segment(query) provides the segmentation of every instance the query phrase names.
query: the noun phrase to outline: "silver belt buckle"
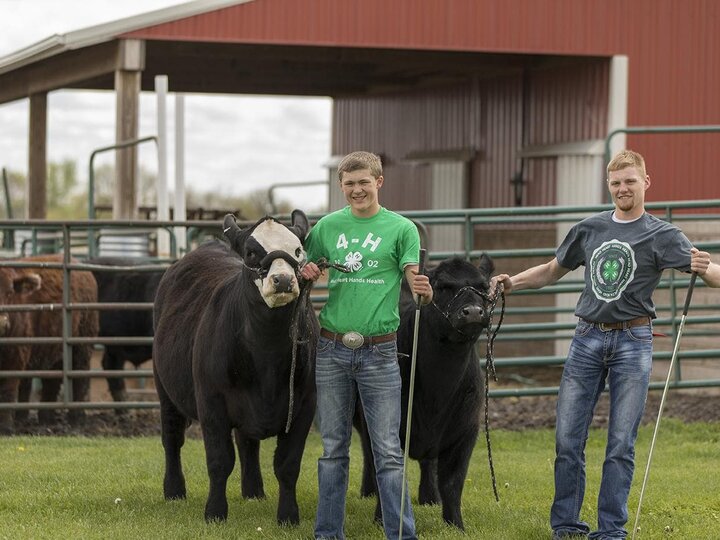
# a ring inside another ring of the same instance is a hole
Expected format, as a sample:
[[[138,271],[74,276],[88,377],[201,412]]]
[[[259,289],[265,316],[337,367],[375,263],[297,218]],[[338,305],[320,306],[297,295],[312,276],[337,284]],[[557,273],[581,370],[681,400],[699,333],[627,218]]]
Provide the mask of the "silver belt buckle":
[[[347,347],[351,349],[356,349],[362,346],[364,342],[363,336],[359,333],[352,331],[351,332],[345,333],[342,338],[342,343]]]

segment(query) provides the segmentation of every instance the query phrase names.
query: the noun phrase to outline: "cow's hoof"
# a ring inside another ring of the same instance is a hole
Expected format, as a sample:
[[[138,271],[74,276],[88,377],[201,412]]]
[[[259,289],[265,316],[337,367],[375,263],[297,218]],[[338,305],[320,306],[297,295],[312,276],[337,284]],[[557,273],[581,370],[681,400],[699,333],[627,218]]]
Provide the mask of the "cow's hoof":
[[[460,518],[451,518],[453,519],[444,518],[444,521],[449,525],[453,526],[462,531],[465,531],[463,520]]]
[[[422,490],[419,494],[418,499],[419,504],[424,505],[439,505],[441,502],[439,495],[432,493],[423,493]]]
[[[282,519],[278,518],[277,522],[279,526],[284,527],[295,527],[299,525],[299,518],[298,516],[294,516],[294,517]]]
[[[170,487],[166,486],[164,489],[164,496],[166,500],[182,500],[186,499],[186,489],[184,485],[180,486]]]
[[[224,509],[224,511],[220,510],[214,511],[206,508],[205,513],[205,520],[208,524],[213,523],[219,523],[227,521],[227,508]]]
[[[263,487],[262,486],[258,487],[249,488],[243,487],[242,490],[242,497],[245,499],[258,499],[258,500],[266,498]]]
[[[299,525],[299,510],[296,504],[288,504],[283,507],[278,507],[277,516],[277,523],[282,526],[295,526]]]
[[[166,480],[164,482],[164,489],[163,489],[165,500],[181,500],[186,498],[186,489],[185,485],[184,480],[180,480],[175,482]]]

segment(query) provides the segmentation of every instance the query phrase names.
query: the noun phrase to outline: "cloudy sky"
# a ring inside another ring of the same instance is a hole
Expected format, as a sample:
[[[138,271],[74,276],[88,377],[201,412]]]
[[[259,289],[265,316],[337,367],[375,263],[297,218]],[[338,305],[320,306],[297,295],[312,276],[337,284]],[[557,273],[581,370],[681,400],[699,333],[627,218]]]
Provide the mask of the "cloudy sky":
[[[193,189],[238,195],[279,183],[323,180],[328,177],[324,165],[330,157],[330,131],[331,101],[327,98],[272,97],[187,94],[185,100],[186,147],[186,184]],[[180,3],[175,0],[0,0],[0,58],[48,37]],[[86,182],[89,156],[94,149],[113,144],[115,129],[115,98],[112,92],[58,91],[48,94],[48,161],[75,160],[81,180]],[[27,140],[29,111],[27,99],[0,105],[0,166],[26,173],[28,157]],[[276,197],[294,201],[298,207],[311,211],[327,198],[325,187],[299,187],[279,190]],[[156,99],[153,93],[142,93],[140,107],[140,136],[156,135]],[[174,98],[172,94],[167,104],[169,142],[168,153],[168,174],[171,191],[174,180]],[[151,171],[157,171],[157,155],[152,144],[140,146],[139,159],[143,167]],[[96,164],[113,163],[112,152],[96,157]]]

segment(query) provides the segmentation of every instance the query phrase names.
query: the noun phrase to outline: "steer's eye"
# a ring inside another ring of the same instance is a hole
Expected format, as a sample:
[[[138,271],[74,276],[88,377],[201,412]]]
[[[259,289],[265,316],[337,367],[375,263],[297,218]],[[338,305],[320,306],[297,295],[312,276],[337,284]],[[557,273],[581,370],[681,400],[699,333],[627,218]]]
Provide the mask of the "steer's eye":
[[[300,247],[298,247],[295,251],[295,256],[299,258],[301,256],[302,252],[302,248]]]

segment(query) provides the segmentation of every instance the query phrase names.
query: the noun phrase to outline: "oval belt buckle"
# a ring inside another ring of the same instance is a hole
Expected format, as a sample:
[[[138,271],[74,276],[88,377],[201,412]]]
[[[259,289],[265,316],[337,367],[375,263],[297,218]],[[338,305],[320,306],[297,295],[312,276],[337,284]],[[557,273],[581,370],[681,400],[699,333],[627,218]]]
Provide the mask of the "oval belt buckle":
[[[363,336],[357,332],[352,331],[344,334],[342,338],[342,343],[347,347],[351,349],[356,349],[362,346],[364,342]]]

